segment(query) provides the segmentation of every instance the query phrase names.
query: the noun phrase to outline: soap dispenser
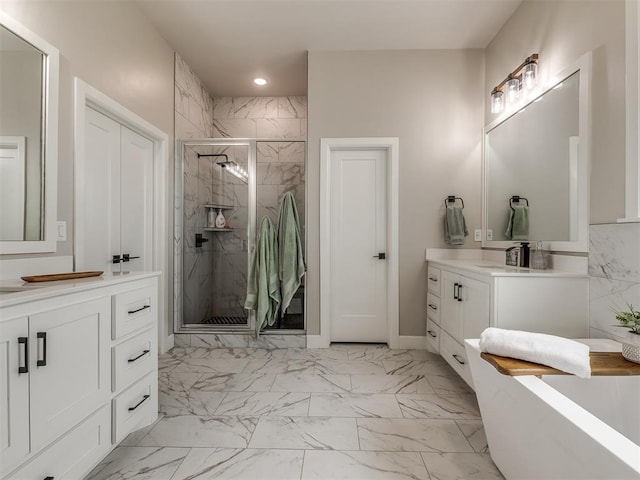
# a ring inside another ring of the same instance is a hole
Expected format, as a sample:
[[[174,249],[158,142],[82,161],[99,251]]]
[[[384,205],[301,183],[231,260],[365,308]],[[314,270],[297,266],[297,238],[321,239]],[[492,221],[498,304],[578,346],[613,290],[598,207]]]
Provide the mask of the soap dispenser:
[[[520,267],[527,268],[529,267],[530,255],[530,251],[529,242],[521,242],[520,255]]]
[[[534,252],[532,260],[532,268],[536,269],[545,270],[546,266],[545,254],[542,241],[536,241],[536,249]]]

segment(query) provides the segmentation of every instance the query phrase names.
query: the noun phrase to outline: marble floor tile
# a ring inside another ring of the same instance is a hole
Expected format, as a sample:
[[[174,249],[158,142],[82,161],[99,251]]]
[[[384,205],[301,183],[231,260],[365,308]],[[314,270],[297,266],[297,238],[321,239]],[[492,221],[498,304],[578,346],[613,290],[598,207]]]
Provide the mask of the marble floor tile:
[[[159,412],[167,416],[188,415],[201,415],[199,416],[213,415],[227,394],[227,392],[208,392],[189,389],[185,391],[159,391]]]
[[[130,479],[141,480],[170,480],[189,452],[189,448],[143,447],[118,447],[92,470],[85,480],[126,480]]]
[[[386,374],[394,375],[398,374],[409,375],[421,375],[425,376],[434,375],[443,375],[447,376],[452,375],[458,375],[441,359],[430,361],[390,361],[384,360],[382,361]]]
[[[445,396],[425,394],[398,394],[396,397],[405,418],[445,418],[457,420],[472,419],[480,419],[480,414],[476,399],[475,394],[463,394],[455,396]]]
[[[186,392],[190,390],[193,385],[202,375],[202,373],[169,372],[159,372],[158,377],[158,387],[160,392]]]
[[[216,415],[249,416],[306,416],[309,409],[310,393],[270,392],[229,392],[216,411]]]
[[[322,348],[315,349],[299,348],[289,348],[286,358],[288,360],[326,360],[330,359],[335,360],[348,360],[348,353],[346,349]]]
[[[276,377],[276,374],[256,374],[234,373],[226,374],[202,374],[198,381],[194,383],[193,389],[208,392],[216,391],[225,392],[252,391],[254,392],[263,391],[269,391]]]
[[[159,421],[153,429],[139,442],[139,446],[206,447],[246,448],[258,421],[258,417],[207,416],[183,415],[184,416],[166,417]]]
[[[359,450],[359,445],[355,418],[309,417],[262,417],[259,421],[249,444],[249,448],[319,449],[340,450]]]
[[[422,453],[423,459],[432,480],[500,480],[504,478],[492,461],[489,455],[473,453]]]
[[[411,452],[379,452],[306,450],[301,480],[428,480],[429,476],[419,453]]]
[[[317,360],[316,365],[315,374],[386,374],[385,370],[381,362],[377,361],[367,361],[363,360],[355,361],[331,360]]]
[[[289,373],[287,374],[278,374],[271,388],[272,392],[313,392],[317,393],[324,392],[351,392],[351,380],[349,375],[334,375]]]
[[[411,419],[358,418],[357,421],[361,450],[390,451],[443,452],[473,452],[472,447],[453,420]]]
[[[402,418],[402,413],[394,395],[388,394],[351,394],[329,393],[312,393],[308,416],[354,417]]]
[[[476,453],[489,453],[488,443],[483,425],[482,420],[456,420],[456,423],[471,445]]]
[[[236,359],[204,358],[195,358],[185,357],[180,365],[176,366],[172,372],[181,373],[241,373],[250,361],[249,359]]]
[[[436,393],[442,395],[453,395],[469,393],[473,393],[473,391],[464,380],[458,376],[428,375],[426,378],[428,382]]]
[[[158,419],[152,424],[148,426],[141,428],[130,433],[124,440],[120,442],[119,446],[137,446],[142,439],[147,435],[164,416],[165,414],[159,413]]]
[[[315,361],[309,360],[295,360],[273,359],[253,359],[255,360],[250,360],[243,371],[243,373],[274,373],[278,374],[287,373],[310,373],[308,374],[314,373]]]
[[[365,349],[357,348],[348,349],[349,360],[396,361],[418,361],[437,360],[440,356],[423,350],[414,350],[390,349],[385,346]]]
[[[258,479],[271,480],[298,480],[301,474],[304,452],[300,450],[288,450],[264,449],[260,450],[244,449],[226,449],[192,448],[180,467],[171,480],[254,480]]]
[[[394,394],[399,393],[412,394],[419,393],[423,394],[434,393],[434,390],[423,376],[415,375],[351,375],[352,393],[383,393]]]

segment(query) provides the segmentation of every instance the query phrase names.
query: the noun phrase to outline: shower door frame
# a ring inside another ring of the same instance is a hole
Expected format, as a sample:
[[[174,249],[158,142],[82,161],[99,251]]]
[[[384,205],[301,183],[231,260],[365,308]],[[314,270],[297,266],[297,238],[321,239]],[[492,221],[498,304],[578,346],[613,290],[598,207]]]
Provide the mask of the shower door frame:
[[[243,146],[248,146],[247,169],[249,174],[247,199],[248,205],[247,244],[248,267],[247,276],[252,267],[253,254],[255,250],[256,218],[257,203],[256,190],[256,163],[257,139],[235,138],[228,138],[210,139],[176,140],[176,163],[175,194],[176,203],[174,212],[174,221],[180,218],[180,224],[175,223],[175,233],[180,232],[179,242],[176,237],[174,256],[174,333],[183,334],[191,333],[244,334],[255,332],[255,311],[248,310],[248,320],[246,325],[216,325],[196,323],[192,324],[185,324],[183,314],[183,280],[184,276],[183,263],[183,257],[185,241],[184,228],[184,156],[186,147],[205,146],[220,146],[224,147]]]

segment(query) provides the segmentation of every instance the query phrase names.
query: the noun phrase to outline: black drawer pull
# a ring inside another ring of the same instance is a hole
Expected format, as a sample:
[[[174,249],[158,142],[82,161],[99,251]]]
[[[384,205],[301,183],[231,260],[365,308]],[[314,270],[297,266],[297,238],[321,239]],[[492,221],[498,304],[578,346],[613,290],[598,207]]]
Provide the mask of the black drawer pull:
[[[29,365],[28,342],[28,337],[19,337],[18,340],[18,345],[23,344],[24,346],[24,366],[19,365],[18,372],[19,374],[28,373],[29,371]]]
[[[452,356],[459,364],[464,365],[466,364],[466,362],[461,360],[458,356],[459,355],[453,354]]]
[[[37,336],[36,334],[38,340],[42,339],[43,343],[42,352],[42,359],[38,359],[36,363],[38,367],[47,365],[47,336],[46,332],[37,332]]]
[[[431,308],[433,310],[437,310],[437,306],[434,304],[428,304],[429,308]]]
[[[54,480],[54,477],[52,476],[48,476],[43,479],[45,480]]]
[[[433,277],[428,277],[429,279],[430,280],[437,283],[438,281],[438,279]]]
[[[433,338],[437,338],[437,336],[432,330],[428,330],[427,333]]]
[[[454,282],[453,296],[455,300],[459,300],[458,293],[459,284],[456,282],[455,284]]]
[[[140,400],[134,407],[130,407],[129,406],[128,411],[133,411],[136,409],[149,398],[150,398],[150,395],[148,394],[143,396],[142,400]]]
[[[464,285],[460,284],[458,286],[458,292],[457,299],[460,303],[461,302],[463,301],[462,297],[462,293],[461,293],[463,286]]]
[[[132,363],[136,361],[142,357],[150,352],[150,350],[146,349],[144,351],[136,357],[132,359],[128,359],[128,363]]]
[[[146,305],[142,307],[137,309],[128,311],[128,314],[134,314],[146,309],[151,308],[151,306],[150,305]]]

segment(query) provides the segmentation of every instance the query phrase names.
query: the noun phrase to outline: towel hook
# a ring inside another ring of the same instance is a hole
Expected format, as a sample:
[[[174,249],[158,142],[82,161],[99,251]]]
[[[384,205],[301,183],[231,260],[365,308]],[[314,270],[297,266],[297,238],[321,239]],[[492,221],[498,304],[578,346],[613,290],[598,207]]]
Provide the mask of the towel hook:
[[[511,209],[514,210],[513,203],[521,203],[519,202],[524,201],[526,202],[526,206],[529,207],[529,202],[527,198],[519,196],[520,195],[513,195],[509,200],[509,204]]]
[[[464,202],[462,198],[461,197],[457,197],[453,195],[449,195],[445,200],[444,205],[445,203],[445,207],[448,206],[449,203],[455,203],[456,200],[460,200],[462,207],[463,210],[464,208]]]

